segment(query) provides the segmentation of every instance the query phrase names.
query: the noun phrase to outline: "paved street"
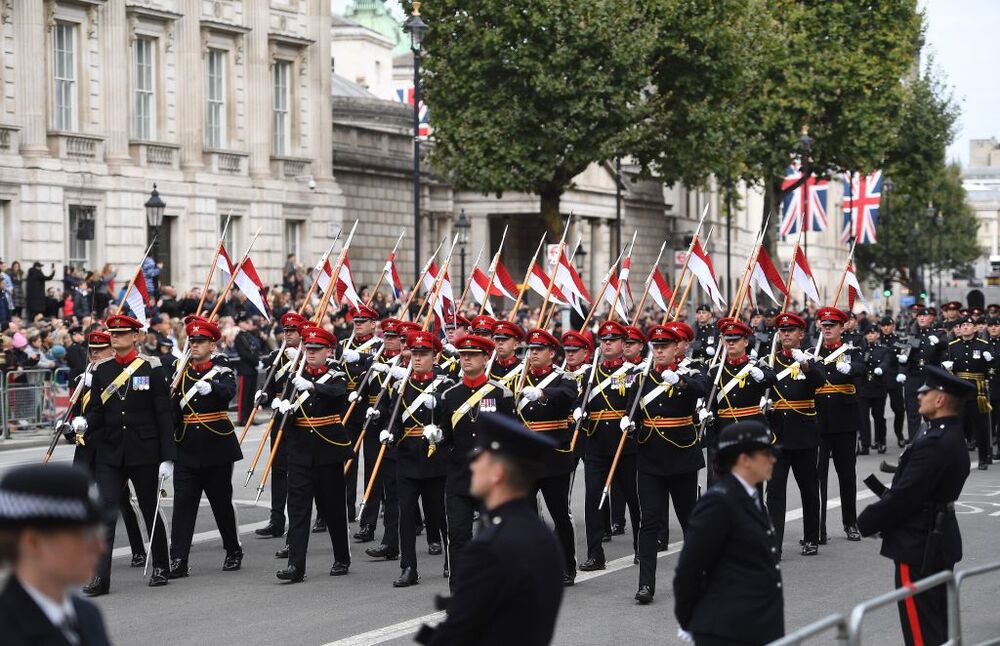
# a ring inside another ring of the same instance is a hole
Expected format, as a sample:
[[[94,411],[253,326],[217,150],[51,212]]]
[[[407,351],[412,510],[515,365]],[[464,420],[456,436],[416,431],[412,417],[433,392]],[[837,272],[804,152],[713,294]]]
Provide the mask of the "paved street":
[[[251,534],[267,517],[266,493],[258,505],[253,504],[256,475],[249,488],[242,487],[249,459],[237,464],[234,480],[245,558],[242,572],[222,573],[223,553],[207,503],[203,501],[191,557],[192,576],[160,589],[148,589],[140,570],[127,567],[128,548],[123,529],[119,531],[111,594],[98,599],[116,644],[338,644],[408,644],[420,623],[434,620],[434,595],[447,592],[447,581],[441,577],[443,558],[427,556],[424,538],[418,538],[421,584],[408,589],[393,589],[390,584],[398,573],[398,562],[372,562],[356,544],[350,576],[330,579],[331,548],[325,535],[312,535],[305,583],[285,586],[274,578],[274,571],[283,564],[272,557],[283,541],[257,538]],[[567,590],[554,643],[565,645],[668,644],[676,642],[670,583],[680,544],[676,542],[659,560],[658,594],[652,606],[639,607],[633,600],[638,575],[627,536],[618,536],[607,546],[608,570],[578,576],[576,587]],[[852,605],[892,588],[891,564],[878,555],[878,540],[849,543],[839,529],[839,499],[831,500],[828,524],[832,541],[814,558],[799,557],[797,542],[801,534],[801,511],[794,487],[790,485],[788,518],[782,567],[785,583],[786,627],[792,630],[831,613],[848,611]],[[1000,560],[1000,468],[983,471],[973,470],[957,508],[966,551],[960,569]],[[1000,636],[1000,617],[996,612],[996,600],[1000,595],[1000,573],[985,579],[974,579],[962,587],[962,618],[969,644]],[[901,644],[895,607],[874,612],[864,625],[868,644]],[[45,448],[0,451],[0,472],[18,464],[39,460]],[[583,550],[582,478],[577,479],[573,497],[579,561]],[[859,478],[877,470],[882,455],[859,457]],[[251,458],[264,426],[257,426],[248,437],[244,450]],[[874,497],[859,483],[859,509]],[[73,448],[61,444],[55,458],[69,461]],[[894,462],[899,450],[892,446],[885,457]],[[832,643],[829,633],[812,643]],[[681,536],[676,523],[671,530],[671,539]],[[891,475],[878,474],[887,483]]]

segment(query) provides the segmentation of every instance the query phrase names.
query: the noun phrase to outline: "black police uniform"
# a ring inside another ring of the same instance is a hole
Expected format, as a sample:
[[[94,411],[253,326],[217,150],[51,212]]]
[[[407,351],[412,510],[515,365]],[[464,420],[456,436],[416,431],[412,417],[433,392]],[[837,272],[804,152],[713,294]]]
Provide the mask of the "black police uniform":
[[[697,370],[679,370],[676,364],[668,366],[655,366],[644,379],[640,377],[642,389],[636,388],[632,398],[639,397],[636,418],[637,460],[637,491],[641,512],[641,519],[638,539],[639,587],[648,586],[651,594],[655,594],[658,539],[667,515],[666,510],[671,499],[682,531],[686,533],[689,517],[697,499],[698,473],[705,465],[694,417],[698,399],[708,393],[708,380]],[[665,383],[661,374],[668,369],[678,372],[679,381],[672,385]]]
[[[715,323],[711,321],[703,325],[699,324],[695,329],[695,340],[692,344],[692,357],[701,360],[711,360],[720,349],[720,343],[721,337],[718,329]]]
[[[715,468],[715,455],[718,435],[728,426],[739,421],[753,421],[767,423],[760,405],[768,390],[775,382],[775,372],[765,364],[753,364],[763,372],[763,379],[758,383],[749,372],[743,372],[751,360],[747,354],[733,361],[727,357],[719,380],[715,399],[710,403],[713,419],[707,435],[708,479],[709,487],[720,477]],[[711,370],[708,376],[714,380],[718,366]],[[732,387],[727,393],[724,388],[731,383]]]
[[[923,383],[923,368],[929,365],[939,365],[947,348],[946,334],[944,330],[931,327],[920,329],[914,321],[914,333],[908,338],[909,349],[899,354],[906,360],[899,359],[902,373],[907,376],[904,385],[904,400],[906,409],[907,437],[909,442],[917,435],[922,419],[919,413],[919,403],[916,392]]]
[[[513,417],[514,409],[512,393],[498,382],[487,380],[484,374],[477,380],[464,379],[441,392],[439,414],[435,414],[443,433],[443,440],[437,449],[447,455],[447,473],[445,487],[445,508],[446,512],[450,571],[456,572],[466,546],[472,538],[474,513],[479,510],[480,504],[470,494],[470,453],[477,443],[483,426],[480,416],[482,412],[494,412]],[[448,582],[452,589],[456,586],[455,573]]]
[[[906,408],[903,395],[903,385],[898,382],[897,377],[902,371],[897,356],[906,344],[901,339],[896,333],[882,334],[879,344],[887,349],[888,355],[889,369],[884,371],[883,380],[885,385],[890,408],[893,413],[893,431],[899,445],[903,446],[905,442],[903,431],[906,418]]]
[[[887,429],[884,411],[887,393],[885,375],[892,370],[891,363],[892,354],[889,349],[880,343],[871,344],[863,343],[861,353],[862,373],[857,382],[859,411],[861,453],[865,453],[874,445],[881,454],[885,452]],[[871,432],[874,420],[874,439]]]
[[[70,643],[63,630],[52,624],[49,618],[27,592],[14,575],[8,578],[0,597],[0,635],[5,646],[64,646]],[[85,646],[110,646],[110,640],[99,609],[92,602],[74,595],[69,595],[75,616],[75,623],[71,630],[73,635]]]
[[[166,530],[162,517],[154,516],[158,492],[158,469],[161,462],[175,460],[176,451],[173,435],[174,421],[167,380],[157,359],[133,352],[122,359],[115,357],[98,365],[94,371],[92,383],[93,394],[85,414],[88,426],[84,440],[96,450],[96,479],[104,504],[113,509],[119,507],[122,490],[128,480],[132,482],[148,533],[152,535],[151,556],[154,573],[166,577],[169,565]],[[105,585],[109,585],[116,524],[113,519],[106,527],[106,548],[98,567],[98,576]]]
[[[236,392],[236,380],[227,358],[219,353],[201,365],[189,362],[174,396],[178,423],[173,437],[177,445],[174,478],[174,504],[171,532],[171,557],[183,563],[172,563],[172,575],[185,574],[202,493],[207,497],[217,524],[227,556],[226,569],[237,569],[243,554],[238,534],[232,487],[233,464],[243,457],[228,410],[229,404]],[[194,386],[199,380],[211,384],[211,391],[206,395],[200,395]]]
[[[990,395],[987,381],[990,369],[996,362],[997,357],[993,357],[988,341],[974,336],[969,342],[958,337],[949,343],[942,361],[951,361],[950,371],[958,377],[972,382],[977,388],[976,397],[970,397],[965,400],[962,418],[964,435],[968,447],[977,446],[980,468],[993,462],[990,438]]]
[[[902,453],[890,487],[878,501],[867,507],[858,518],[859,529],[866,536],[882,534],[881,554],[894,562],[895,584],[902,586],[940,571],[952,568],[962,557],[962,542],[952,503],[959,497],[970,470],[970,461],[963,439],[961,418],[943,417],[931,420],[927,426]],[[919,643],[915,635],[921,635],[923,644],[941,644],[947,639],[946,593],[944,587],[938,587],[899,603],[900,620],[907,645]]]
[[[771,478],[766,487],[767,505],[780,553],[782,549],[785,522],[788,473],[791,471],[799,488],[803,511],[803,541],[814,546],[819,542],[820,507],[817,468],[817,460],[820,438],[816,406],[816,390],[825,383],[827,368],[819,362],[809,361],[799,366],[788,351],[780,350],[775,355],[776,382],[772,396],[773,404],[769,415],[770,427],[776,438],[777,455]]]
[[[994,459],[1000,459],[1000,371],[995,363],[989,368],[989,388],[991,409],[990,422],[990,431],[994,449]],[[1000,337],[993,337],[991,336],[986,339],[990,347],[990,352],[995,358],[1000,357]]]
[[[238,424],[245,425],[253,408],[257,381],[257,368],[262,351],[262,340],[256,330],[242,330],[235,336],[233,345],[239,357],[235,364],[235,369],[238,376],[237,408],[238,412]]]
[[[347,383],[348,395],[357,390],[371,365],[374,354],[380,349],[382,341],[373,335],[357,336],[353,339],[347,339],[341,342],[341,356],[344,349],[351,349],[359,353],[360,359],[354,362],[340,361],[340,367],[345,373]],[[365,419],[365,414],[369,406],[367,397],[360,397],[361,393],[346,425],[348,435],[355,444],[358,440]],[[352,523],[356,519],[358,460],[354,459],[345,477],[348,517]]]

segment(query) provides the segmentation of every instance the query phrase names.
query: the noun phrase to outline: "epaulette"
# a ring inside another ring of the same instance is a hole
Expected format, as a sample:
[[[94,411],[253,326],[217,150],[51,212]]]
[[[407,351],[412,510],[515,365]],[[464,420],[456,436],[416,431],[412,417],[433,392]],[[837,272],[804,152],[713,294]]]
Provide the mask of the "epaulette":
[[[508,388],[501,383],[495,380],[488,380],[490,384],[495,386],[497,389],[501,391],[503,398],[513,398],[513,391]]]
[[[948,343],[949,346],[959,342],[963,339],[959,338],[956,338]]]
[[[978,341],[987,345],[989,345],[989,343],[984,339],[980,337],[975,337],[974,340],[977,341]]]
[[[162,364],[159,358],[150,355],[139,353],[138,356],[148,363],[150,367],[155,368],[162,367]]]

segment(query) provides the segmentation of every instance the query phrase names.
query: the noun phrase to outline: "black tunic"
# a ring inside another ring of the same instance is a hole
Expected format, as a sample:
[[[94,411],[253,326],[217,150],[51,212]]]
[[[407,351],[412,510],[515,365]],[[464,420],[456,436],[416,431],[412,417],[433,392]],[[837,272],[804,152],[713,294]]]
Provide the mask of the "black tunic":
[[[578,383],[575,377],[552,367],[544,371],[529,371],[525,381],[525,386],[536,387],[549,380],[542,390],[542,398],[533,402],[522,399],[517,403],[517,415],[528,428],[536,432],[544,432],[558,443],[557,447],[545,457],[540,477],[552,477],[565,474],[574,470],[576,463],[573,454],[569,449],[575,424],[567,424],[579,398]]]
[[[444,451],[432,450],[427,440],[422,437],[424,427],[429,424],[441,424],[442,414],[424,404],[418,405],[407,413],[414,401],[426,391],[436,398],[453,383],[445,377],[428,372],[428,377],[419,379],[412,376],[406,382],[403,392],[403,400],[398,412],[392,422],[392,433],[395,438],[395,456],[397,464],[397,474],[403,477],[420,479],[443,477],[447,474],[447,461]]]
[[[619,421],[626,415],[631,389],[638,375],[633,366],[620,360],[598,364],[591,389],[589,402],[583,402],[587,416],[582,427],[587,433],[586,454],[587,458],[611,459],[616,452],[622,433]],[[633,437],[624,444],[623,455],[634,455],[636,451],[636,443]],[[603,383],[608,383],[604,388],[598,389]]]
[[[661,370],[654,369],[647,376],[642,389],[636,416],[638,448],[637,469],[643,473],[665,476],[696,471],[704,467],[705,463],[694,418],[698,399],[708,393],[707,379],[697,370],[681,370],[679,383],[669,386],[662,381]],[[654,390],[659,390],[663,391],[644,404],[642,398],[649,397]]]
[[[308,397],[302,405],[289,412],[291,417],[285,427],[284,436],[289,463],[306,466],[326,466],[345,461],[352,456],[353,445],[342,423],[342,415],[346,412],[347,390],[344,374],[328,365],[315,370],[308,366],[302,371],[302,376],[314,383],[313,389],[308,392]],[[296,400],[304,394],[296,390],[291,399]]]
[[[477,439],[483,430],[483,424],[479,417],[480,412],[493,412],[512,416],[514,409],[512,393],[498,382],[493,381],[477,383],[474,387],[464,380],[443,390],[439,400],[439,409],[435,409],[436,417],[443,433],[443,439],[438,448],[448,456],[446,492],[465,495],[469,493],[471,474],[469,468],[469,454],[476,445]],[[467,412],[458,417],[459,409],[481,390],[485,393]]]
[[[773,405],[770,416],[772,430],[777,438],[777,444],[782,448],[790,450],[811,449],[819,446],[819,432],[816,417],[815,391],[825,383],[826,367],[817,362],[808,361],[805,369],[793,370],[781,379],[777,381],[772,395]],[[777,375],[781,374],[795,363],[789,354],[780,351],[776,353],[774,369]]]
[[[235,462],[243,458],[233,425],[228,414],[229,403],[236,392],[236,379],[225,355],[217,354],[212,357],[209,366],[199,369],[189,362],[174,397],[175,412],[178,422],[174,437],[177,447],[177,463],[192,467],[206,467]],[[209,379],[212,389],[207,395],[199,395],[196,389],[189,400],[182,404],[184,396],[210,371],[216,371]]]

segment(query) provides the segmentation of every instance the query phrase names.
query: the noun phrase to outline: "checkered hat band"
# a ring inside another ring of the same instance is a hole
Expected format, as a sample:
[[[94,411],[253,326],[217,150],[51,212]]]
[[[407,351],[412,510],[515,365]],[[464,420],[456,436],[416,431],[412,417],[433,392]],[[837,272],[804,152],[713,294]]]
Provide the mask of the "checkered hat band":
[[[48,517],[76,521],[85,521],[89,516],[83,500],[59,498],[19,492],[7,491],[0,491],[0,519],[7,519],[16,520],[41,517]]]

